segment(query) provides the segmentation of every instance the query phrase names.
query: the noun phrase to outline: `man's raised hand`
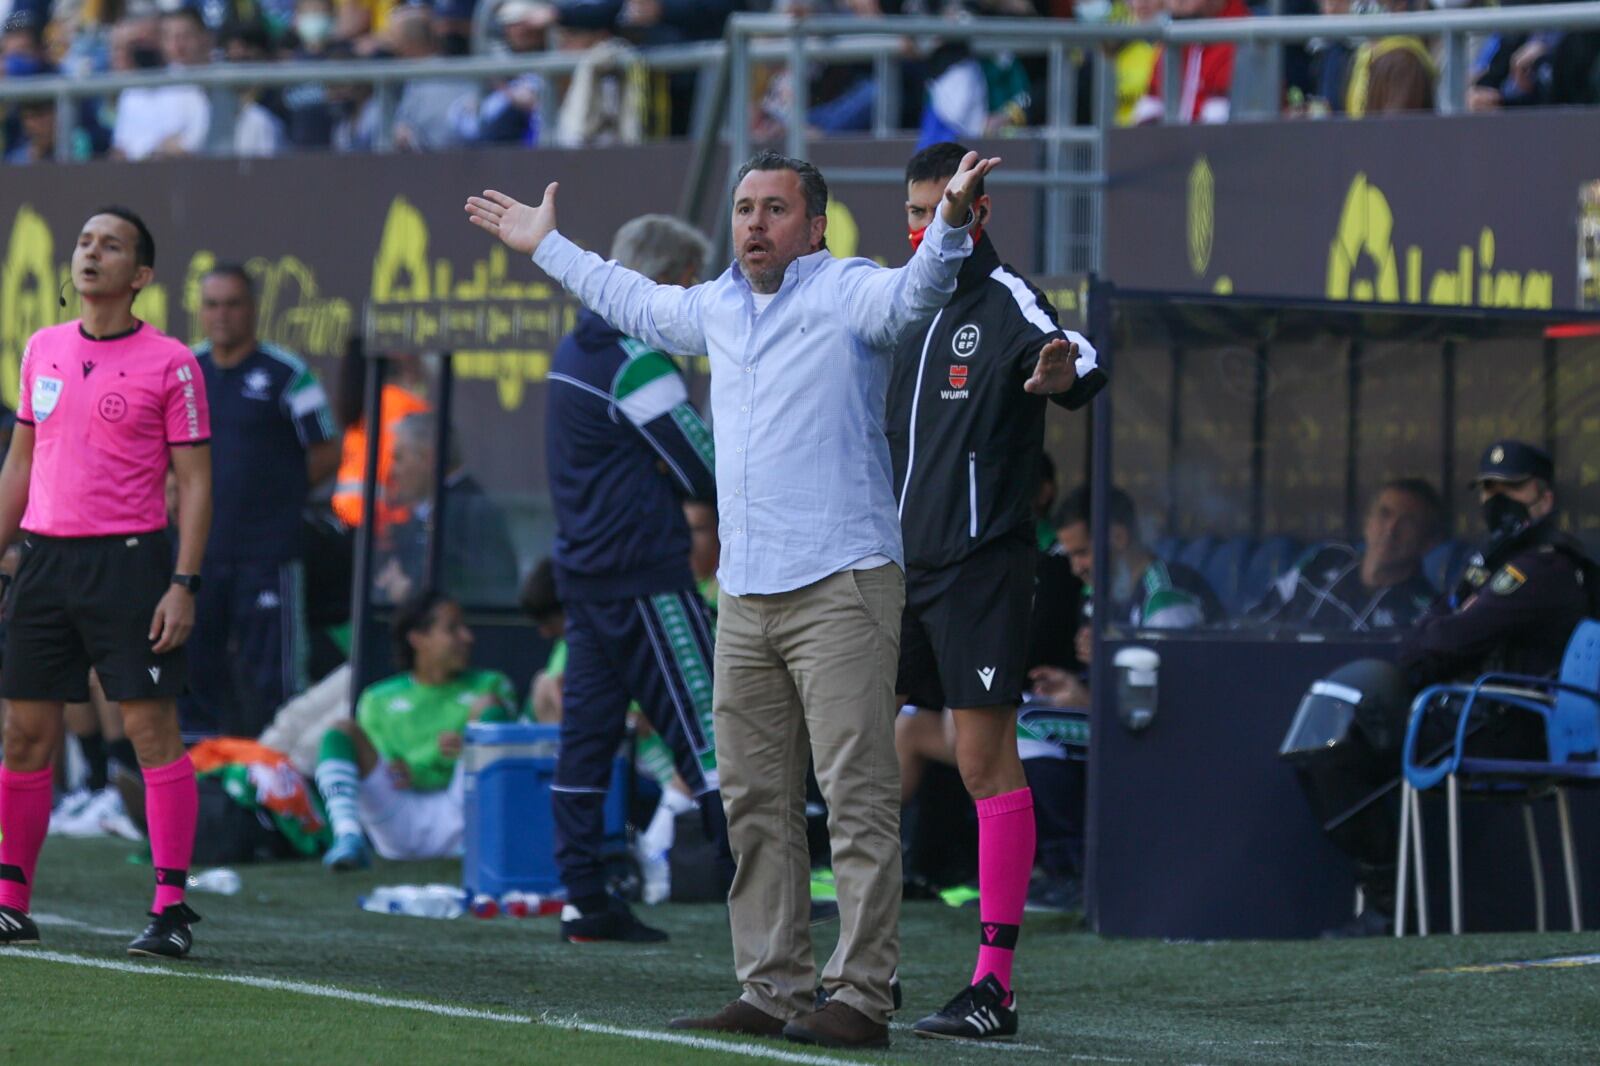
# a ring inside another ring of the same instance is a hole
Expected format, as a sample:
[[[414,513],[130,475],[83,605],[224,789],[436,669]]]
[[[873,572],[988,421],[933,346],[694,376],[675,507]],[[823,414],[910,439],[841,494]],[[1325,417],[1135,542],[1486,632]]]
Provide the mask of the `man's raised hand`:
[[[963,158],[957,170],[948,183],[944,195],[942,214],[945,222],[952,227],[960,227],[966,223],[971,206],[976,197],[976,189],[979,181],[1002,161],[998,158],[980,159],[977,152],[968,152]]]
[[[1023,386],[1026,392],[1044,395],[1067,392],[1077,380],[1076,365],[1078,345],[1057,336],[1042,347],[1033,373]]]
[[[542,202],[536,207],[531,207],[495,190],[485,190],[482,196],[470,196],[464,207],[471,222],[499,238],[509,248],[525,255],[531,255],[547,235],[556,229],[555,199],[559,183],[552,182],[546,188]]]

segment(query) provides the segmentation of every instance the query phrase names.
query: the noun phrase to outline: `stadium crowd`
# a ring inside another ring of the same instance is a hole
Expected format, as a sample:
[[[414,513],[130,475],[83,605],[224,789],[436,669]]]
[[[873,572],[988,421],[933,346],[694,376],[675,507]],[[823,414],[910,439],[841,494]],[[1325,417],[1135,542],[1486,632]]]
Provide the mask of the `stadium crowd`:
[[[573,147],[681,135],[689,129],[696,88],[693,74],[652,75],[640,57],[656,46],[718,39],[728,16],[742,10],[804,11],[862,17],[904,13],[975,17],[1041,17],[1123,23],[1268,14],[1270,5],[1231,0],[651,0],[433,0],[429,3],[357,0],[0,0],[0,80],[55,74],[90,80],[105,72],[194,69],[210,64],[447,58],[472,52],[475,3],[493,4],[491,50],[510,55],[560,51],[583,55],[572,78],[550,79],[530,73],[484,85],[467,77],[415,80],[399,88],[390,142],[400,150],[432,151],[476,144]],[[58,153],[55,101],[34,101],[0,110],[0,143],[6,163],[27,163],[57,157],[147,159],[202,154],[268,156],[301,151],[368,152],[379,142],[381,115],[371,85],[312,82],[239,90],[227,101],[182,81],[79,100],[72,124],[72,143]],[[924,143],[997,134],[1043,123],[1046,73],[1043,57],[978,54],[960,41],[908,41],[898,70],[899,128],[921,130]],[[1442,40],[1398,34],[1360,42],[1323,37],[1284,49],[1281,106],[1285,116],[1368,115],[1436,110],[1443,58]],[[1600,103],[1600,32],[1487,34],[1471,39],[1470,110]],[[808,127],[817,136],[870,130],[879,92],[870,66],[815,64],[808,69]],[[1227,121],[1236,63],[1232,44],[1184,46],[1179,120]],[[1113,48],[1118,125],[1162,120],[1163,48],[1132,40]],[[794,72],[780,66],[760,71],[747,109],[753,135],[769,138],[782,132]],[[1286,0],[1284,15],[1364,14],[1475,6],[1476,0]],[[1088,64],[1078,66],[1078,124],[1091,122],[1094,87]]]

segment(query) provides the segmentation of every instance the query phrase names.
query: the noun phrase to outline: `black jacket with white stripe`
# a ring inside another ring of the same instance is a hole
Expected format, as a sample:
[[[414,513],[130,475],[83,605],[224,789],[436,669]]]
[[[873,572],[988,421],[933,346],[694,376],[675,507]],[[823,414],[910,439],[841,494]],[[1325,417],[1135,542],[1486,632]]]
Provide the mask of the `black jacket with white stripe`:
[[[961,269],[955,294],[924,329],[905,337],[895,356],[888,393],[887,426],[908,569],[931,569],[956,563],[987,544],[1010,536],[1033,541],[1034,520],[1031,511],[1043,448],[1046,398],[1025,392],[1022,385],[1033,373],[1040,349],[1050,339],[1061,336],[1078,345],[1077,380],[1069,391],[1048,398],[1072,411],[1083,406],[1105,385],[1105,376],[1096,364],[1093,347],[1081,335],[1061,329],[1047,297],[1003,263],[985,234]]]

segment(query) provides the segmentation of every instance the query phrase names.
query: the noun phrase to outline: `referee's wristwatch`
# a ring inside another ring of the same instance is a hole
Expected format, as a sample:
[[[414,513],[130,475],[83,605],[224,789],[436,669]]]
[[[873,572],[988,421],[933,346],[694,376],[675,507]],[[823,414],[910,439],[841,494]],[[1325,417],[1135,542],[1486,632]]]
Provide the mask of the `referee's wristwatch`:
[[[201,587],[201,579],[200,575],[175,573],[170,582],[187,590],[192,594],[197,594]]]

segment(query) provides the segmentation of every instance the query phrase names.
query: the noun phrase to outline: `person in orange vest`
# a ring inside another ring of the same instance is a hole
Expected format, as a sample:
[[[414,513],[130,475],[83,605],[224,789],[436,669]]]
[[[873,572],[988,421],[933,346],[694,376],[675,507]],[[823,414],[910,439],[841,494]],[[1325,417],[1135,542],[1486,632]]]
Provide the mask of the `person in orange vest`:
[[[358,527],[363,521],[363,500],[362,491],[367,445],[367,425],[364,408],[365,395],[366,357],[361,338],[352,338],[340,367],[337,414],[344,429],[342,453],[331,503],[334,512],[347,527]],[[431,406],[419,393],[420,373],[415,364],[395,359],[401,380],[385,382],[380,399],[378,473],[379,528],[405,520],[410,510],[384,503],[392,462],[394,427],[404,418],[412,414],[429,412]]]

